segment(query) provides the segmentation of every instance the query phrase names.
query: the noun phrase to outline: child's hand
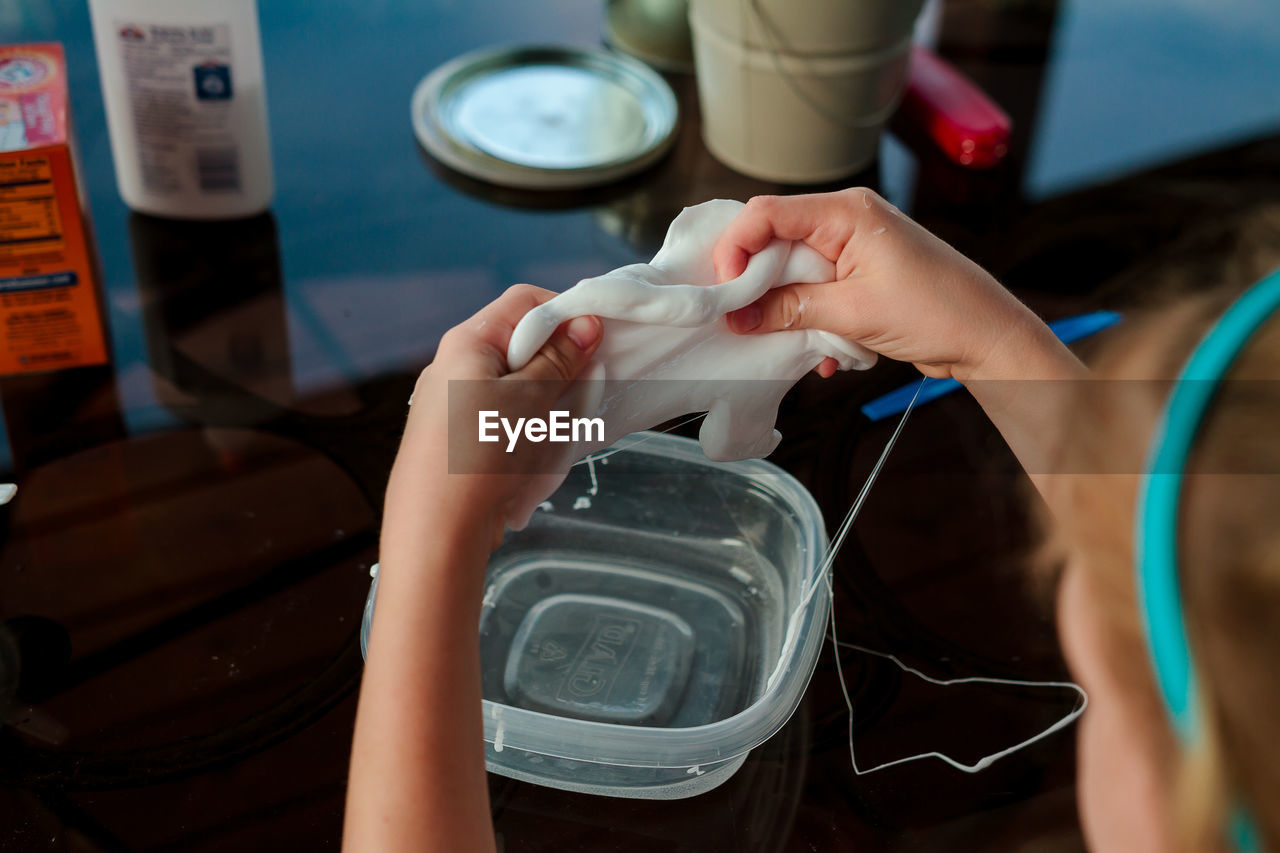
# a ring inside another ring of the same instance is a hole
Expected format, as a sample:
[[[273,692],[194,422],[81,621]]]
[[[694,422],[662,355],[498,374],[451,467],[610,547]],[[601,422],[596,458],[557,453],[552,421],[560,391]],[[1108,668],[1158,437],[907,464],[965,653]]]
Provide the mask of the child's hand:
[[[401,544],[416,545],[422,536],[441,531],[483,539],[491,547],[500,541],[507,507],[530,477],[547,470],[541,455],[554,445],[525,443],[520,453],[506,454],[502,443],[480,445],[473,434],[450,436],[450,380],[474,380],[455,386],[456,393],[466,393],[469,408],[492,409],[513,417],[546,414],[587,363],[601,340],[601,323],[596,317],[579,317],[563,325],[522,370],[509,372],[505,352],[514,327],[528,311],[556,294],[530,285],[516,285],[468,320],[448,331],[442,338],[433,363],[424,370],[417,382],[406,428],[388,488],[383,533],[383,559]],[[503,473],[450,473],[451,454],[454,470]],[[477,454],[491,454],[491,459],[477,458]]]
[[[753,198],[720,238],[713,253],[720,280],[732,279],[745,269],[749,257],[776,238],[804,241],[836,264],[836,281],[820,284],[796,284],[775,288],[754,304],[729,314],[730,327],[740,334],[807,328],[830,331],[896,360],[913,362],[926,376],[968,379],[1015,376],[1026,349],[1055,343],[1036,316],[977,265],[898,211],[873,191],[857,188],[829,194]],[[824,377],[834,372],[835,363],[830,358],[817,367]]]

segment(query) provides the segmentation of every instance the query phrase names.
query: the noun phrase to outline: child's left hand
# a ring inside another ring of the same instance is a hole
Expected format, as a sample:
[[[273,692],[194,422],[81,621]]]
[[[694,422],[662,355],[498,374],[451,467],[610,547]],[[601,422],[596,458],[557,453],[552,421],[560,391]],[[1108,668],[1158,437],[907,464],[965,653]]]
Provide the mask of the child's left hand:
[[[467,403],[514,416],[545,415],[573,380],[580,374],[601,341],[601,322],[595,317],[579,317],[563,325],[524,368],[513,372],[508,369],[505,352],[515,326],[527,311],[555,296],[554,292],[528,285],[515,285],[487,307],[443,335],[432,364],[423,371],[416,385],[406,428],[388,486],[382,545],[383,561],[401,545],[412,547],[416,539],[433,531],[453,530],[457,535],[481,537],[493,547],[500,541],[507,508],[533,473],[547,470],[541,457],[548,445],[526,445],[522,453],[506,454],[503,442],[479,445],[472,434],[450,436],[450,380],[477,380],[458,387],[471,398]],[[455,470],[502,473],[450,473],[451,454]]]

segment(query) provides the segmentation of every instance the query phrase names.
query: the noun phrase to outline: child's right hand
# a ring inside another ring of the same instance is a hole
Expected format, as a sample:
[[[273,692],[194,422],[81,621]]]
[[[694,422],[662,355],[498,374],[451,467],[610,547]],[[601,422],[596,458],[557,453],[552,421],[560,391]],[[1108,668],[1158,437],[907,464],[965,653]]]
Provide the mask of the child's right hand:
[[[819,284],[793,284],[773,289],[752,305],[729,314],[729,325],[740,334],[804,328],[827,330],[896,360],[913,362],[925,375],[970,381],[986,378],[1040,378],[1021,372],[1042,361],[1036,350],[1062,348],[1042,322],[984,270],[910,219],[870,189],[856,188],[834,193],[783,197],[765,196],[753,198],[716,243],[713,258],[721,281],[736,277],[745,269],[748,259],[775,238],[804,241],[836,264],[836,281]],[[817,367],[824,377],[834,372],[835,363],[829,358]]]

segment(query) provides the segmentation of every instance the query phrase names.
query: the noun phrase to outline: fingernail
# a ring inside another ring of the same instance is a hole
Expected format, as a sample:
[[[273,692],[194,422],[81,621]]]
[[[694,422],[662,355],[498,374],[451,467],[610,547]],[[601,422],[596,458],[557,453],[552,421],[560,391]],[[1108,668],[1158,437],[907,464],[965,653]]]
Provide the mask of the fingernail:
[[[723,283],[735,278],[741,274],[742,270],[734,271],[734,265],[731,263],[714,263],[717,283]]]
[[[566,329],[566,334],[579,348],[585,351],[597,340],[600,334],[600,324],[597,318],[590,316],[583,316],[572,319]]]
[[[732,330],[740,333],[749,332],[759,327],[762,321],[762,312],[759,306],[754,304],[729,313],[729,323]]]

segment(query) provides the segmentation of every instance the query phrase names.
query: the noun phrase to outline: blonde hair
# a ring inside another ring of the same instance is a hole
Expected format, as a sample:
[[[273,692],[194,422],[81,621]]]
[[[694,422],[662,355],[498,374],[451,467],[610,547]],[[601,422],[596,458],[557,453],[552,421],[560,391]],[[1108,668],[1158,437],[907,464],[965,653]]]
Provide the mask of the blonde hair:
[[[1177,746],[1156,687],[1137,606],[1133,561],[1133,521],[1142,464],[1154,425],[1171,385],[1161,380],[1173,379],[1200,337],[1242,289],[1240,280],[1206,293],[1183,288],[1174,301],[1126,319],[1124,332],[1116,335],[1091,361],[1101,382],[1082,383],[1072,434],[1063,451],[1060,470],[1074,474],[1060,479],[1050,549],[1078,557],[1100,608],[1108,664],[1119,681],[1132,687],[1125,706],[1144,727],[1173,784],[1174,836],[1190,850],[1220,848],[1229,810],[1236,803],[1248,809],[1266,849],[1280,850],[1280,747],[1275,742],[1280,714],[1280,508],[1280,317],[1271,319],[1251,340],[1232,368],[1203,423],[1188,465],[1180,518],[1179,567],[1184,612],[1195,666],[1203,735],[1189,750]],[[1261,275],[1256,254],[1242,269],[1247,284]],[[1262,224],[1270,232],[1278,217],[1269,210]],[[1280,242],[1271,242],[1269,256],[1274,261]]]

